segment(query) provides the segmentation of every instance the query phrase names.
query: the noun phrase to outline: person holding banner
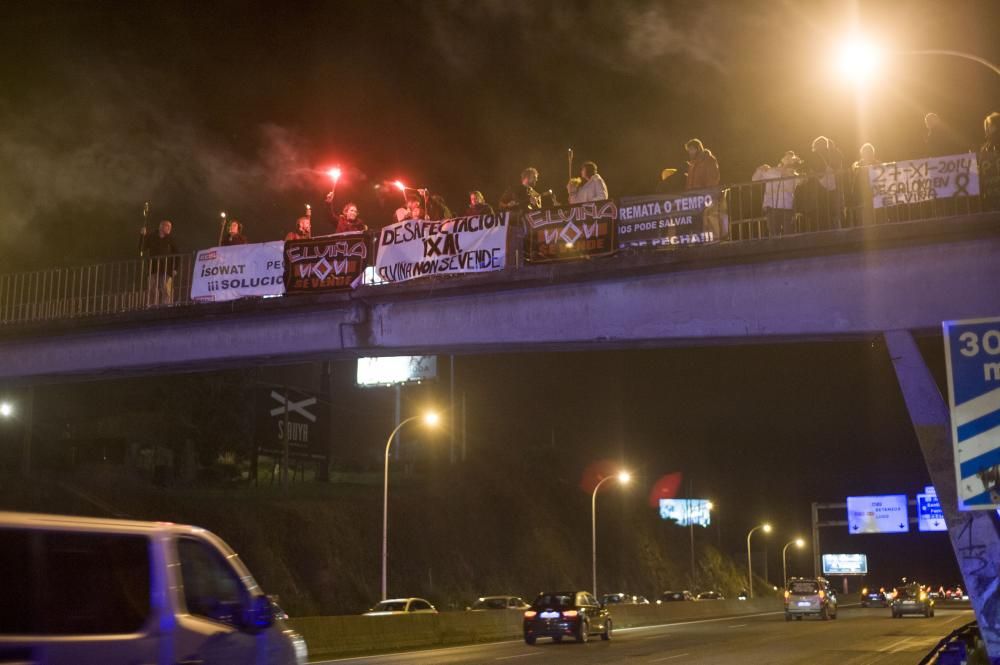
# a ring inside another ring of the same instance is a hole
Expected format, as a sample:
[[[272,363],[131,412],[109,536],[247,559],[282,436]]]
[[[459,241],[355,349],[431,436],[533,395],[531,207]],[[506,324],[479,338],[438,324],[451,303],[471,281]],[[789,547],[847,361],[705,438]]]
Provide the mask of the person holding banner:
[[[408,196],[406,200],[405,215],[400,221],[407,220],[430,220],[425,208],[422,198],[417,196]]]
[[[231,220],[228,226],[228,231],[222,241],[222,246],[226,246],[247,244],[248,242],[247,238],[242,233],[243,227],[242,223],[237,220]]]
[[[303,240],[311,238],[311,219],[305,215],[297,219],[297,225],[296,230],[289,232],[284,239],[285,241],[298,240]]]
[[[606,200],[609,198],[607,185],[598,171],[596,163],[592,161],[587,161],[582,164],[579,178],[571,178],[567,185],[567,191],[569,195],[569,204],[574,204]]]

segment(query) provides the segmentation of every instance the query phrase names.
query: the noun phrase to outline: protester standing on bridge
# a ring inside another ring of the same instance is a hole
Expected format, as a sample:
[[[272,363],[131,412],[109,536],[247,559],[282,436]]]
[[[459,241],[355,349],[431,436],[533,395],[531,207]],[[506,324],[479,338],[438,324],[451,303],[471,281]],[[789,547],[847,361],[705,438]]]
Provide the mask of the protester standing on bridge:
[[[307,216],[302,216],[297,219],[297,225],[296,230],[289,232],[284,239],[286,241],[310,239],[311,237],[311,219]]]
[[[238,245],[247,244],[248,240],[242,233],[243,229],[242,223],[237,220],[231,220],[229,224],[227,233],[222,241],[222,246]]]
[[[500,201],[500,210],[536,210],[542,207],[541,195],[535,189],[539,176],[539,171],[532,166],[522,170],[520,183],[506,190]]]
[[[752,176],[753,181],[766,181],[762,206],[767,222],[769,237],[779,237],[794,232],[794,192],[801,180],[797,169],[803,163],[793,150],[788,150],[777,165],[773,167],[767,164],[760,165]]]
[[[993,112],[984,118],[984,128],[985,140],[979,150],[978,156],[979,162],[979,174],[982,190],[984,208],[988,210],[1000,210],[1000,112]]]
[[[428,217],[433,220],[441,220],[454,218],[452,213],[443,196],[435,193],[430,195],[427,204],[427,209]]]
[[[936,157],[962,153],[966,150],[961,147],[947,127],[936,113],[931,112],[926,114],[924,118],[924,124],[927,131],[925,138],[925,147],[924,154],[920,157]]]
[[[329,210],[335,226],[335,233],[363,232],[367,231],[368,227],[359,216],[359,207],[353,202],[349,202],[344,205],[339,215],[334,215],[332,200],[329,203]]]
[[[149,258],[148,273],[147,306],[153,306],[173,303],[173,279],[177,273],[176,256],[178,250],[172,235],[172,221],[164,220],[159,223],[157,234],[150,235],[144,226],[140,232],[140,248],[143,256]]]
[[[813,140],[805,162],[808,179],[796,192],[796,210],[802,214],[809,230],[823,230],[841,227],[843,202],[843,194],[838,179],[839,173],[843,167],[843,157],[836,145],[826,136],[819,136]]]
[[[874,146],[870,143],[864,143],[859,150],[859,159],[852,164],[851,195],[849,209],[852,225],[866,225],[874,223],[873,194],[870,183],[870,167],[878,163]]]
[[[469,192],[469,206],[464,215],[471,216],[494,215],[494,210],[491,205],[487,203],[484,196],[481,191],[475,190]]]
[[[407,220],[428,220],[429,218],[426,212],[423,199],[418,196],[408,196],[406,200],[405,215],[400,221]]]
[[[717,159],[710,150],[706,149],[700,139],[695,138],[688,141],[685,145],[689,158],[685,190],[693,190],[714,187],[720,183],[720,173]]]
[[[572,178],[567,185],[567,189],[570,204],[607,200],[609,198],[607,185],[598,171],[596,163],[592,161],[588,161],[581,164],[580,178]]]

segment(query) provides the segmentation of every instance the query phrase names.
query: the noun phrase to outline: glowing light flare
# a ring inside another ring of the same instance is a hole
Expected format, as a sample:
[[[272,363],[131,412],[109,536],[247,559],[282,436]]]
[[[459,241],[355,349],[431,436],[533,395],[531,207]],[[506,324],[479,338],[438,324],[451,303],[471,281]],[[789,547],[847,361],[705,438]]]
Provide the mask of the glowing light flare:
[[[0,402],[0,417],[8,418],[12,416],[14,411],[13,405],[8,402]]]
[[[440,420],[440,414],[436,412],[432,411],[424,414],[423,419],[425,425],[433,427],[439,424]]]
[[[399,180],[397,180],[393,182],[393,184],[399,191],[404,192],[407,188],[403,182]]]
[[[762,530],[766,533],[770,533],[772,529],[771,525],[768,523],[764,523],[762,526]]]
[[[801,538],[796,538],[794,542],[796,546],[796,547],[801,548],[805,546],[805,541]]]
[[[631,476],[630,472],[626,471],[620,471],[617,475],[618,481],[622,484],[628,484],[631,480]]]
[[[342,175],[342,172],[340,168],[335,167],[328,170],[327,174],[335,184],[338,182]]]
[[[841,77],[856,84],[863,84],[875,77],[880,67],[883,57],[882,51],[867,40],[860,38],[853,38],[842,44],[836,57],[836,68]]]

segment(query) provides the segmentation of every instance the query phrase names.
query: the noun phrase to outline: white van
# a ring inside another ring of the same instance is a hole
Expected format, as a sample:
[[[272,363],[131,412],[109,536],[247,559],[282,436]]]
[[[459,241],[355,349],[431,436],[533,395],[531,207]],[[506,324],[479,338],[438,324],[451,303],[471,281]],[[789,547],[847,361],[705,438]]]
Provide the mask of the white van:
[[[303,665],[308,657],[304,640],[275,617],[272,605],[238,557],[220,538],[202,528],[166,523],[0,512],[0,584],[5,600],[0,603],[0,663],[24,665]]]

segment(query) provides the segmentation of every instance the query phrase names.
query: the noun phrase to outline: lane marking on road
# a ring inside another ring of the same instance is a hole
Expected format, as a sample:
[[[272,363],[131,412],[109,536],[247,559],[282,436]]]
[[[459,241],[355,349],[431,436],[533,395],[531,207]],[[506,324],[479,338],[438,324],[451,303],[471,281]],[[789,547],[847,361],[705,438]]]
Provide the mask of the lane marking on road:
[[[616,634],[629,632],[688,625],[726,621],[730,621],[735,618],[748,618],[768,616],[784,614],[783,610],[779,611],[740,615],[736,617],[732,616],[707,619],[684,621],[646,626],[642,626],[625,628],[615,628]],[[653,635],[642,639],[651,639],[663,636]]]
[[[539,651],[538,652],[528,653],[501,657],[497,657],[495,660],[499,661],[512,659],[525,657],[538,655],[542,655],[543,652]]]
[[[654,659],[647,662],[653,663],[662,662],[679,658],[684,657],[690,655],[690,653],[685,653],[677,654],[660,658]]]
[[[747,626],[749,624],[735,624],[737,625],[731,625],[727,627],[729,628],[738,628]]]

